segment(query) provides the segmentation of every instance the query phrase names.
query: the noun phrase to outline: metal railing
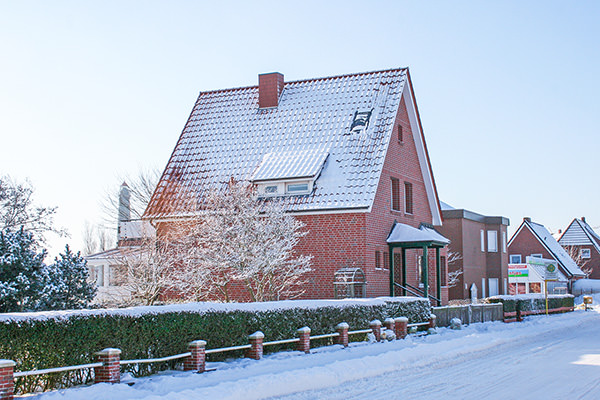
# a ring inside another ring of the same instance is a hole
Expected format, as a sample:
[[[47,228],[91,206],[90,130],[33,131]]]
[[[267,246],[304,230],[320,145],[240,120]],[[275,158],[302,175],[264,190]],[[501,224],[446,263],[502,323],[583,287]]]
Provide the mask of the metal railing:
[[[407,283],[404,285],[402,285],[394,281],[394,285],[403,289],[416,296],[421,297],[426,297],[430,299],[434,300],[439,304],[437,305],[441,304],[441,299],[434,296],[428,293],[427,292],[427,296],[425,296],[425,292],[419,288],[417,288]]]

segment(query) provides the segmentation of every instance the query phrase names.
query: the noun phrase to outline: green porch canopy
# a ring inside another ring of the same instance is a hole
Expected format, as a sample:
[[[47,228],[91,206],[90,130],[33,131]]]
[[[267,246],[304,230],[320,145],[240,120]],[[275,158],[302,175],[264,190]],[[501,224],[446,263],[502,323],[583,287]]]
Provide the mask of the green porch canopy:
[[[441,301],[441,280],[440,249],[450,244],[450,240],[439,233],[430,225],[422,224],[417,228],[401,223],[395,222],[387,239],[390,255],[389,260],[390,264],[389,268],[390,274],[390,296],[395,296],[395,286],[401,286],[403,289],[403,294],[406,295],[406,258],[405,253],[406,249],[423,249],[422,266],[422,271],[423,291],[424,297],[433,297],[440,305]],[[436,298],[429,294],[428,269],[428,248],[436,248],[436,273],[437,277]],[[402,248],[402,285],[398,285],[394,279],[394,256],[393,252],[395,248]]]

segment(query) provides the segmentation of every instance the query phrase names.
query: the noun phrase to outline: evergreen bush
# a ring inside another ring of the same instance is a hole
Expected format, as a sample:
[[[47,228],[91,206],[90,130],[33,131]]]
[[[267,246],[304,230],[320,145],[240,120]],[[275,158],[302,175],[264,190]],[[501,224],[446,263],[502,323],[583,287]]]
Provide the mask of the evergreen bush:
[[[408,317],[410,323],[428,321],[432,309],[427,299],[413,298],[403,301],[385,298],[357,302],[331,302],[332,306],[278,308],[275,301],[272,306],[262,307],[256,310],[223,309],[226,305],[219,310],[180,311],[152,312],[153,307],[144,307],[142,313],[134,313],[103,311],[84,311],[67,316],[52,317],[53,313],[38,313],[29,318],[7,319],[0,321],[0,358],[11,359],[17,363],[16,370],[20,371],[82,364],[94,362],[93,353],[110,346],[122,350],[121,359],[142,359],[168,356],[186,352],[188,342],[199,339],[207,340],[207,349],[248,344],[247,336],[260,329],[265,335],[265,341],[294,338],[299,327],[310,326],[313,335],[335,332],[335,326],[340,322],[348,322],[351,330],[366,329],[371,320],[402,316]],[[18,393],[59,388],[88,383],[94,379],[90,370],[86,370],[17,379],[16,388]],[[163,369],[176,367],[177,361],[161,364],[125,365],[122,369],[137,376],[153,373]],[[209,355],[208,360],[218,360],[243,354],[230,352]],[[286,346],[265,346],[265,352],[294,348],[294,344]]]

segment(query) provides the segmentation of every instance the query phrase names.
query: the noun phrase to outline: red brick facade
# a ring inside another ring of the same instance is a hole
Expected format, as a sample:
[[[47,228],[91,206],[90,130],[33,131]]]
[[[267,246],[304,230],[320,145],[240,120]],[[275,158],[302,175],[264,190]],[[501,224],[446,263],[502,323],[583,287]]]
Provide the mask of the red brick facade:
[[[416,147],[408,117],[406,106],[403,99],[393,128],[396,133],[400,124],[403,131],[403,141],[399,142],[397,134],[392,135],[371,213],[362,213],[302,215],[298,217],[306,226],[308,233],[301,242],[298,248],[299,253],[313,255],[313,269],[303,298],[332,298],[334,294],[334,273],[340,268],[349,266],[362,268],[367,278],[366,297],[389,296],[389,251],[386,240],[395,221],[416,227],[423,223],[432,223],[432,215],[427,196],[424,179],[420,167]],[[419,285],[417,258],[422,254],[422,250],[407,250],[407,282],[415,286]],[[392,177],[401,181],[401,211],[392,210]],[[435,250],[430,250],[428,256],[430,294],[435,294],[436,271],[435,264]],[[413,200],[413,214],[404,213],[404,182],[412,182]],[[395,265],[396,281],[400,283],[400,264],[399,249],[395,249],[396,261]],[[381,252],[381,266],[377,269],[375,251]],[[447,288],[442,287],[442,302],[447,303]],[[440,254],[445,255],[445,250]]]

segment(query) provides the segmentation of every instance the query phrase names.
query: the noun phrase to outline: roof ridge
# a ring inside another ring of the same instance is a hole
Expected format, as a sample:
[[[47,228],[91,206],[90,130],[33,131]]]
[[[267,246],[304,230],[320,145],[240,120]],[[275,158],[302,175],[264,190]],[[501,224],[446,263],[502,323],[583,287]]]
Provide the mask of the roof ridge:
[[[389,72],[396,71],[408,71],[408,67],[400,67],[398,68],[394,68],[354,73],[350,73],[339,75],[326,76],[314,78],[310,78],[288,81],[284,81],[284,86],[288,84],[315,81],[343,78],[353,76],[369,75],[373,74]],[[258,88],[258,85],[247,85],[249,86],[244,86],[229,88],[213,89],[199,92],[199,95],[216,93],[223,92],[230,92]]]

